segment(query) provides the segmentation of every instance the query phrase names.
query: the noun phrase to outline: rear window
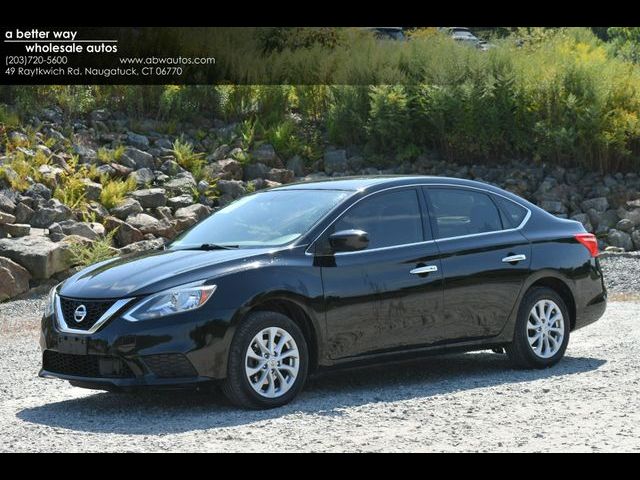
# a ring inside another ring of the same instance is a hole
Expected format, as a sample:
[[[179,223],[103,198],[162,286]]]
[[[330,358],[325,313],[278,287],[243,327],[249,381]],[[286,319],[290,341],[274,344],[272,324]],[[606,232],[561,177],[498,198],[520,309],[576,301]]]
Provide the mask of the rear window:
[[[523,207],[512,201],[500,196],[494,195],[493,197],[496,203],[499,207],[503,223],[505,228],[517,228],[522,222],[526,216],[527,210]]]
[[[488,195],[480,192],[459,188],[429,188],[427,190],[432,209],[431,215],[434,219],[437,232],[437,238],[447,238],[503,230],[499,210]]]

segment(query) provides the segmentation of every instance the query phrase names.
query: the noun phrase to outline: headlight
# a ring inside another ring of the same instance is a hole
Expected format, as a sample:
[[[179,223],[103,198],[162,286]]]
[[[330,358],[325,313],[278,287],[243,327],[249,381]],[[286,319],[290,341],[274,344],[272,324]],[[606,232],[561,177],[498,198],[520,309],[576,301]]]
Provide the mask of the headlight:
[[[153,319],[175,314],[187,312],[195,310],[203,306],[211,297],[216,289],[216,285],[202,285],[202,281],[190,284],[179,286],[153,295],[146,299],[126,313],[122,318],[133,322]]]
[[[62,284],[60,283],[51,289],[47,297],[44,310],[44,316],[47,317],[53,316],[55,312],[55,305],[58,287]]]

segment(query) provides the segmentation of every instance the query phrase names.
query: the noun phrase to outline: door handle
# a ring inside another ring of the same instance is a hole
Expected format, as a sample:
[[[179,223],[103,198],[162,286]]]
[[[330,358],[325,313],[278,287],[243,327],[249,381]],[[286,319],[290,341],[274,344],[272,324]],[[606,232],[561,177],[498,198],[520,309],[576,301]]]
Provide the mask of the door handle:
[[[413,269],[408,273],[413,274],[418,274],[416,275],[428,273],[435,272],[439,269],[436,265],[430,265],[428,266],[418,267]]]
[[[518,254],[516,255],[511,255],[503,258],[501,262],[508,263],[512,263],[526,260],[526,255],[522,254]]]

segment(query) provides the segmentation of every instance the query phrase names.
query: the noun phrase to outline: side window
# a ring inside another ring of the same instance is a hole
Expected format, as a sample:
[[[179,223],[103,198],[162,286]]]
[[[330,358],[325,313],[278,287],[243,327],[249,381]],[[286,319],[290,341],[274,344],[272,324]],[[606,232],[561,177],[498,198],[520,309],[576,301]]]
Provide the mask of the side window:
[[[516,228],[521,224],[527,214],[527,210],[518,204],[500,196],[494,195],[493,198],[500,209],[503,222],[505,228]]]
[[[409,189],[378,194],[363,200],[350,209],[343,217],[334,224],[334,232],[351,229],[365,230],[369,235],[370,242],[368,249],[400,245],[424,241],[421,214],[417,193],[415,189]]]
[[[430,213],[435,222],[436,232],[436,238],[446,238],[502,230],[502,224],[499,211],[489,196],[483,193],[465,189],[455,188],[429,188],[427,190],[430,201]]]

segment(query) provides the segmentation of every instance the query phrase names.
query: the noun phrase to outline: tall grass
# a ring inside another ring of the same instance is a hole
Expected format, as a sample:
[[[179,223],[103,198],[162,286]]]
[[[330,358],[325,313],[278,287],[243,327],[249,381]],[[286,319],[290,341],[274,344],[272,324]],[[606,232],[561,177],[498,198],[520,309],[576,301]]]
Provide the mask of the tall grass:
[[[588,28],[542,29],[516,29],[511,37],[493,40],[497,47],[486,52],[460,45],[432,30],[417,31],[407,42],[379,41],[360,29],[322,30],[247,30],[232,38],[226,29],[202,30],[201,37],[174,30],[170,36],[198,55],[223,53],[230,61],[215,65],[223,79],[245,83],[267,83],[271,85],[165,86],[11,87],[6,97],[15,100],[19,109],[57,102],[68,115],[101,106],[124,109],[136,115],[151,115],[174,121],[202,114],[238,123],[243,147],[248,148],[259,141],[271,141],[284,159],[299,152],[316,151],[325,136],[333,145],[362,145],[370,156],[380,154],[392,159],[410,158],[406,153],[436,148],[447,159],[464,162],[491,162],[517,157],[609,171],[637,169],[640,164],[640,67],[618,55]],[[178,162],[196,174],[201,162],[186,146],[176,147]],[[301,117],[301,121],[290,122],[292,113]],[[522,47],[517,47],[514,38],[522,39]],[[100,157],[110,158],[106,151]]]

